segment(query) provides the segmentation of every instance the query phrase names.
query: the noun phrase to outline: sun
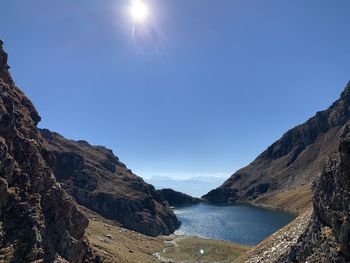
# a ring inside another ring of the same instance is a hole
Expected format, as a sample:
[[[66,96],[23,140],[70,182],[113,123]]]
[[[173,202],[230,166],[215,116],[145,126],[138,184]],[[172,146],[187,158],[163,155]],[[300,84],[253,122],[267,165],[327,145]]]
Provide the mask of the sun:
[[[140,0],[133,0],[133,2],[131,3],[129,12],[131,17],[135,22],[140,23],[144,22],[149,16],[149,8],[147,4],[144,1]]]

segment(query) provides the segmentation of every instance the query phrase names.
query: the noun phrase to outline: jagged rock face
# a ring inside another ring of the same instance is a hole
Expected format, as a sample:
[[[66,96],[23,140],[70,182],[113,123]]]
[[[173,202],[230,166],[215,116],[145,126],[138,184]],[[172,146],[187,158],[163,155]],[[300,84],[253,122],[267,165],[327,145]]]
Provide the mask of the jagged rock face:
[[[260,203],[266,202],[278,193],[305,186],[310,189],[301,194],[300,198],[307,197],[311,205],[311,185],[320,174],[322,166],[328,156],[336,152],[341,136],[349,129],[346,124],[350,117],[350,82],[339,99],[327,110],[320,112],[303,124],[298,126],[284,134],[282,138],[273,144],[253,161],[250,165],[238,171],[227,180],[223,185],[202,197],[211,202],[225,202],[244,201]],[[285,208],[282,203],[281,208]]]
[[[330,157],[319,179],[314,183],[313,192],[313,212],[311,216],[301,215],[288,226],[269,238],[252,251],[249,256],[241,261],[248,263],[252,262],[273,263],[305,262],[312,263],[341,263],[350,262],[350,218],[350,137],[347,136],[340,141],[338,153]]]
[[[314,213],[307,229],[299,238],[298,244],[294,246],[281,258],[279,262],[308,262],[312,263],[321,262],[327,262],[341,263],[350,262],[350,173],[350,137],[348,136],[340,141],[338,152],[327,161],[327,164],[319,180],[314,184],[313,207]]]
[[[82,262],[88,251],[88,246],[83,239],[84,231],[89,221],[77,210],[75,205],[59,187],[51,170],[47,165],[44,156],[48,157],[50,155],[42,142],[42,138],[37,131],[36,126],[40,118],[33,105],[15,85],[8,71],[7,56],[2,47],[2,40],[0,43],[0,183],[0,262],[53,262],[56,257],[73,262]]]
[[[47,146],[53,154],[51,162],[51,166],[55,174],[63,189],[73,197],[80,204],[106,217],[117,221],[127,228],[152,236],[172,234],[179,227],[180,223],[169,206],[157,191],[150,185],[146,183],[139,177],[135,175],[122,163],[118,159],[110,150],[100,146],[93,146],[84,141],[75,141],[66,139],[60,135],[46,130],[41,130]]]
[[[322,224],[332,229],[332,231],[339,245],[341,254],[350,262],[350,139],[348,138],[341,141],[339,148],[339,152],[334,159],[329,160],[328,165],[315,189],[315,194],[313,199],[314,203],[314,209],[316,217]]]
[[[175,191],[171,189],[160,189],[162,190],[157,190],[157,191],[161,197],[169,203],[169,205],[173,206],[177,206],[186,205],[196,204],[202,201],[201,199],[193,197],[189,195],[179,192]]]

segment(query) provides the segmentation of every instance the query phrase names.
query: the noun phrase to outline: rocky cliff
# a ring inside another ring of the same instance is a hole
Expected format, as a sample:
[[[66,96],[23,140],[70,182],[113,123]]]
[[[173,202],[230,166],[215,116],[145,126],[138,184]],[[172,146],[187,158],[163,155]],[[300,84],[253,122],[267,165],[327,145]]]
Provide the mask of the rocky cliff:
[[[196,198],[186,194],[170,189],[160,189],[162,190],[157,190],[161,197],[169,203],[169,205],[174,206],[188,205],[192,204],[196,204],[202,201],[200,198]]]
[[[350,85],[349,83],[341,95],[340,99],[333,103],[331,107],[324,111],[319,112],[305,123],[290,130],[286,133],[276,142],[254,160],[251,164],[232,175],[224,184],[202,197],[209,202],[232,202],[239,201],[255,203],[292,210],[301,210],[311,205],[311,185],[320,174],[321,168],[329,155],[336,152],[341,136],[349,129],[346,124],[350,116]]]
[[[340,141],[338,153],[330,158],[327,162],[326,167],[317,183],[315,183],[313,199],[313,205],[314,213],[307,230],[300,236],[298,244],[292,247],[290,251],[282,259],[288,262],[292,261],[303,262],[350,262],[350,167],[350,137],[348,136]],[[350,127],[350,122],[347,126]]]
[[[8,71],[7,55],[2,49],[3,44],[0,40],[0,212],[0,262],[7,262],[58,262],[66,260],[70,262],[79,262],[88,261],[89,247],[84,240],[84,230],[89,222],[77,209],[74,203],[60,187],[47,163],[51,156],[44,144],[41,136],[38,132],[36,126],[40,120],[39,116],[33,105],[15,85]]]
[[[313,189],[313,208],[311,212],[307,211],[303,213],[293,222],[260,244],[246,255],[239,262],[253,263],[258,262],[265,263],[281,263],[298,262],[321,263],[341,263],[350,262],[350,170],[350,134],[345,133],[348,135],[341,139],[337,153],[329,158],[323,171],[320,177],[315,183]]]
[[[106,218],[116,220],[124,227],[152,236],[172,234],[179,227],[180,223],[173,212],[160,194],[155,190],[153,186],[146,183],[139,177],[134,174],[113,154],[111,150],[101,146],[93,146],[85,141],[77,141],[69,140],[58,134],[45,129],[40,131],[45,140],[45,145],[49,149],[53,156],[50,162],[50,166],[54,172],[62,188],[76,200],[76,202],[100,214]]]

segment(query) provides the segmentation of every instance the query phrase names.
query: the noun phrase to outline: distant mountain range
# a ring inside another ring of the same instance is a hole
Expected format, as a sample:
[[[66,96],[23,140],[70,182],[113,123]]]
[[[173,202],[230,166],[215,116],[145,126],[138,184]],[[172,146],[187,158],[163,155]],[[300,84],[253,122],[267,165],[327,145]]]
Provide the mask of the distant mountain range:
[[[161,189],[170,188],[190,195],[196,197],[200,197],[211,190],[218,187],[224,182],[226,178],[211,176],[198,176],[186,179],[175,179],[165,176],[153,176],[149,179],[144,180],[156,187],[154,188]]]

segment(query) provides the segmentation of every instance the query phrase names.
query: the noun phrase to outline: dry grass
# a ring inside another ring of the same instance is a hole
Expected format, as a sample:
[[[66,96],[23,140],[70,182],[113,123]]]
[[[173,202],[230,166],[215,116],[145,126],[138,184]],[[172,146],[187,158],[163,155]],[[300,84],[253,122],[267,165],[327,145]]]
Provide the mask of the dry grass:
[[[167,258],[171,258],[175,262],[193,263],[216,262],[224,263],[229,262],[234,262],[237,258],[252,248],[250,247],[222,241],[205,239],[196,237],[187,237],[185,238],[181,238],[176,241],[176,246],[168,247],[161,255],[162,257]]]
[[[90,243],[98,253],[100,255],[104,258],[104,262],[109,263],[148,263],[159,262],[153,254],[157,252],[162,251],[165,247],[164,238],[153,238],[122,228],[112,221],[105,219],[97,214],[90,211],[82,207],[80,208],[89,219],[89,225],[86,232],[86,235]]]
[[[306,185],[301,187],[289,189],[277,192],[275,192],[257,199],[254,204],[265,207],[282,209],[287,211],[300,213],[306,210],[311,207],[312,195],[311,187],[308,185]]]
[[[321,230],[323,236],[327,239],[334,238],[334,234],[332,229],[328,227],[322,227]]]

